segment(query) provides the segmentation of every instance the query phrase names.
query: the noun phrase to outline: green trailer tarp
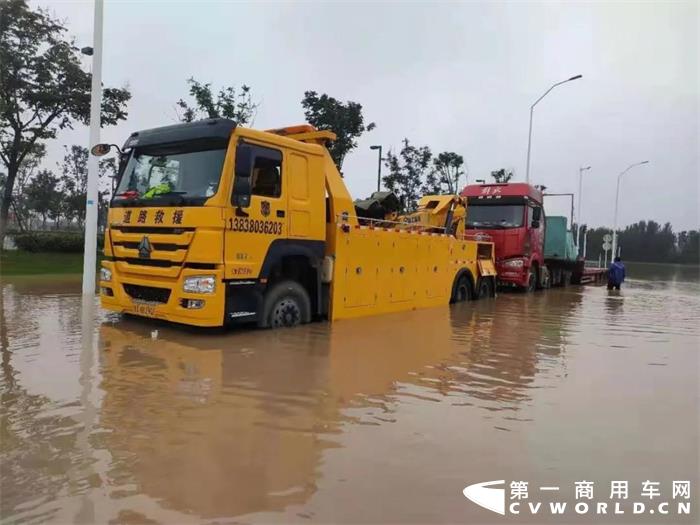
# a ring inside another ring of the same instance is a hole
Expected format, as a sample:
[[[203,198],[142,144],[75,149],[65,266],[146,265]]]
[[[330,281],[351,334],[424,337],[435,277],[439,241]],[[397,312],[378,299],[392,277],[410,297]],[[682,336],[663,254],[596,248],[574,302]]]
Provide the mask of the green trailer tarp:
[[[575,246],[572,232],[568,230],[567,218],[562,216],[552,216],[546,218],[544,253],[545,258],[553,259],[576,260],[577,256],[577,251]]]

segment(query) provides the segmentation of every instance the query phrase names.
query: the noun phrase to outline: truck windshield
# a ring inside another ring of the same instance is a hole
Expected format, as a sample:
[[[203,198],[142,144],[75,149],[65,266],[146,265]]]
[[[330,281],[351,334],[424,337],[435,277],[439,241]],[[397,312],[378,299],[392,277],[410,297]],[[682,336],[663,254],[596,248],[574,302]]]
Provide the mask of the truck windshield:
[[[226,152],[226,148],[189,150],[185,147],[167,148],[149,147],[136,150],[130,155],[112,200],[112,206],[201,205],[217,191]]]
[[[515,204],[511,205],[503,204],[505,205],[469,205],[467,209],[467,228],[473,229],[484,228],[515,228],[523,226],[524,210],[524,205]]]

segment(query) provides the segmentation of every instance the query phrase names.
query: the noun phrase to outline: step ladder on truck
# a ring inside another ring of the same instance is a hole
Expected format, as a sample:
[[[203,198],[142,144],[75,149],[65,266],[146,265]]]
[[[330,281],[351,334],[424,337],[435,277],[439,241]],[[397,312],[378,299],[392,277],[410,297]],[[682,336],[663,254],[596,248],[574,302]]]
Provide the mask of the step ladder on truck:
[[[326,146],[336,135],[305,125],[262,131],[244,128],[227,119],[210,119],[132,133],[120,153],[119,181],[109,211],[100,281],[101,306],[114,311],[198,326],[219,326],[230,323],[255,322],[261,327],[291,326],[317,319],[335,320],[443,305],[494,293],[496,275],[493,243],[463,239],[457,232],[464,229],[464,201],[454,196],[423,197],[416,214],[370,219],[359,214]],[[105,155],[111,146],[102,144],[93,148],[93,154]]]

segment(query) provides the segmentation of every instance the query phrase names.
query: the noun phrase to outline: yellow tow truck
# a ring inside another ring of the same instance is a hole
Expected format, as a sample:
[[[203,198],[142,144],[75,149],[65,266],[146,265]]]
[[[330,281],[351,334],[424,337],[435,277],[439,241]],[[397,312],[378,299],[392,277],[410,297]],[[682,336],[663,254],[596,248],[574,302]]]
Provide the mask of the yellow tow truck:
[[[242,127],[227,119],[210,119],[132,133],[122,149],[118,184],[110,205],[100,278],[101,305],[109,310],[197,326],[218,326],[240,322],[255,322],[261,327],[291,326],[317,319],[334,320],[436,306],[495,294],[495,272],[493,244],[463,239],[465,204],[456,196],[428,196],[421,199],[418,212],[392,220],[359,217],[349,193],[325,145],[335,134],[305,125],[262,131]],[[114,146],[100,143],[91,150],[94,155],[104,155]]]

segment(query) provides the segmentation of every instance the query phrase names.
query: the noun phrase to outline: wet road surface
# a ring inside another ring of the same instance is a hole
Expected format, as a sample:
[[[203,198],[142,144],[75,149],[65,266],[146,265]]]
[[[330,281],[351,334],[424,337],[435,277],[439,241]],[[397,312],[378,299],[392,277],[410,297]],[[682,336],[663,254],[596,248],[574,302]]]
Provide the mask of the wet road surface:
[[[571,287],[532,295],[500,294],[497,300],[277,331],[197,331],[114,316],[82,302],[77,278],[11,278],[0,282],[1,415],[0,444],[0,517],[7,523],[287,523],[601,522],[698,522],[698,342],[700,334],[700,284],[696,269],[644,266],[637,269],[621,292],[609,292],[602,287]],[[525,514],[502,517],[476,505],[461,494],[466,485],[489,480],[506,480],[506,499],[511,480],[528,481],[530,500],[550,501],[553,495],[538,492],[540,486],[559,486],[558,499],[575,504],[574,483],[581,480],[595,481],[596,501],[609,501],[611,480],[629,480],[630,501],[650,501],[640,495],[642,481],[658,481],[662,499],[674,504],[670,488],[673,480],[691,481],[691,515],[632,515],[631,509],[623,516]]]

